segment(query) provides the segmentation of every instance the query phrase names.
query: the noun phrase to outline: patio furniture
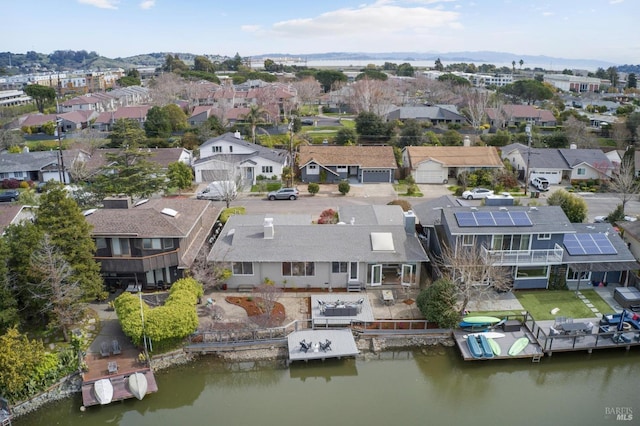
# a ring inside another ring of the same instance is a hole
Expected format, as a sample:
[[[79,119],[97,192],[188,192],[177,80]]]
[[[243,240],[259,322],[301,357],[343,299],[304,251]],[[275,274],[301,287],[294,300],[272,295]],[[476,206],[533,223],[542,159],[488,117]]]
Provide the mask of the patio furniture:
[[[561,324],[560,329],[566,334],[583,334],[587,332],[587,330],[591,330],[593,326],[589,327],[587,323],[581,322],[573,322],[569,323]]]
[[[385,305],[390,306],[388,305],[393,305],[395,301],[394,297],[393,292],[392,290],[383,290],[382,293],[382,300]]]
[[[312,342],[307,343],[305,338],[303,340],[299,342],[300,346],[300,350],[306,353],[311,347],[312,346]]]
[[[358,307],[355,305],[332,305],[326,304],[323,311],[323,315],[328,316],[354,316],[358,314]]]
[[[112,361],[108,363],[108,370],[109,374],[114,374],[118,372],[118,366],[117,362],[113,361]]]
[[[118,340],[115,340],[115,338],[112,342],[112,353],[113,355],[117,355],[121,354],[121,349]]]
[[[321,350],[324,352],[328,351],[326,350],[331,350],[331,341],[327,339],[326,338],[324,343],[320,342],[319,345],[320,350]]]
[[[102,342],[100,346],[100,353],[102,357],[108,357],[110,356],[110,352],[108,343],[106,342]]]

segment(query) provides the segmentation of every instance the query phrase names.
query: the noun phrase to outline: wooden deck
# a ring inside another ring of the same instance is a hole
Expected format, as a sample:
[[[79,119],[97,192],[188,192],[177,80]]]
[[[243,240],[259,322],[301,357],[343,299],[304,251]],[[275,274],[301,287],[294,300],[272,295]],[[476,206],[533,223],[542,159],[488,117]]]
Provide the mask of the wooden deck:
[[[120,401],[126,399],[134,398],[135,397],[129,390],[127,386],[127,377],[135,372],[129,372],[125,375],[112,375],[104,378],[108,378],[111,382],[114,390],[113,395],[112,402]],[[93,390],[93,384],[100,379],[95,379],[90,381],[83,381],[82,386],[82,392],[83,406],[86,407],[95,405],[99,405],[99,403],[96,399]],[[148,368],[136,371],[145,375],[148,387],[147,394],[157,392],[158,390],[156,381],[152,371]]]
[[[306,329],[308,330],[297,331],[288,335],[288,342],[289,362],[296,361],[307,361],[317,359],[325,359],[349,357],[358,355],[360,353],[357,347],[351,329],[330,329],[314,330]],[[331,341],[331,349],[323,352],[319,347],[319,342],[324,342],[327,340]],[[300,342],[303,340],[311,344],[311,348],[305,353],[301,348]]]
[[[533,360],[539,360],[544,354],[540,346],[531,332],[524,326],[519,331],[505,332],[499,330],[495,330],[505,335],[505,337],[493,339],[501,346],[501,356],[494,355],[492,358],[476,358],[472,356],[468,347],[466,337],[470,332],[462,330],[454,330],[454,338],[459,349],[465,361],[486,361],[525,358],[530,358]],[[517,355],[511,357],[508,353],[511,346],[517,340],[523,337],[528,338],[530,343]]]
[[[311,295],[311,316],[314,328],[321,327],[329,327],[333,326],[344,327],[350,325],[352,321],[365,322],[372,322],[374,318],[373,310],[368,297],[362,294],[336,293],[326,293],[328,294]],[[362,299],[361,308],[357,315],[347,316],[324,316],[320,308],[318,301],[322,301],[326,303],[336,303],[338,300],[347,303],[356,303]]]

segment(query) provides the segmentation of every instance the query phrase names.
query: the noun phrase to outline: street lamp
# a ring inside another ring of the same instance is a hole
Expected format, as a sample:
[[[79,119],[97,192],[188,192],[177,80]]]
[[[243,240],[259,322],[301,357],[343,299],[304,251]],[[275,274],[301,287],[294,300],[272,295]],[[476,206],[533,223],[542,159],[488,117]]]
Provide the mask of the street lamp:
[[[530,173],[530,164],[531,150],[532,136],[531,131],[531,127],[532,126],[528,125],[525,128],[525,132],[528,138],[527,162],[526,168],[525,179],[525,184],[524,191],[525,197],[527,194],[527,189],[529,185]]]

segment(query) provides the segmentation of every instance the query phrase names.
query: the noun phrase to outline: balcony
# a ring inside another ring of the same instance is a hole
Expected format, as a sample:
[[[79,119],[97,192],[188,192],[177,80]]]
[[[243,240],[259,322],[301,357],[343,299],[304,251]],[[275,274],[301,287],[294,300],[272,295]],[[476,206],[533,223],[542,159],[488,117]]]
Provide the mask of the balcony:
[[[544,265],[561,264],[563,256],[563,248],[558,244],[552,249],[520,250],[489,250],[483,244],[482,249],[482,258],[485,263],[497,266]]]

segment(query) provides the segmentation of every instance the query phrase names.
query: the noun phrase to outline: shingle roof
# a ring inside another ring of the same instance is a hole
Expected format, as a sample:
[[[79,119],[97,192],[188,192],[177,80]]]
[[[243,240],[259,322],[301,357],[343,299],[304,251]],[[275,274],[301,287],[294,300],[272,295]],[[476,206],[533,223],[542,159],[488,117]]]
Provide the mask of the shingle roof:
[[[540,109],[530,105],[507,104],[502,106],[502,110],[507,117],[513,119],[536,119],[536,121],[547,122],[555,122],[556,118],[550,110]],[[495,108],[487,108],[486,111],[487,115],[491,120],[496,118],[498,114],[498,110]]]
[[[324,166],[351,165],[356,165],[362,168],[385,168],[396,169],[397,165],[393,151],[393,147],[389,146],[332,146],[310,145],[302,145],[299,147],[298,162],[301,167],[306,164],[312,161]]]
[[[540,148],[531,148],[531,155],[528,154],[528,148],[526,145],[515,143],[503,147],[502,152],[508,156],[508,154],[514,151],[519,151],[522,157],[529,162],[530,168],[537,169],[554,169],[569,170],[570,168],[565,159],[558,149]]]
[[[51,164],[58,164],[58,158],[57,151],[39,151],[37,152],[32,152],[11,154],[7,153],[0,154],[0,171],[4,173],[20,171],[32,171],[41,170]]]
[[[410,157],[410,166],[414,168],[424,161],[430,160],[434,160],[442,163],[448,167],[504,167],[495,147],[485,146],[472,146],[468,147],[462,146],[409,146],[405,148]]]
[[[609,263],[628,263],[636,260],[624,241],[617,232],[615,232],[611,225],[606,223],[590,224],[582,224],[574,223],[572,225],[576,233],[587,233],[592,234],[596,233],[605,234],[617,252],[616,254],[606,255],[597,254],[593,255],[582,255],[572,256],[565,250],[563,257],[563,262],[570,264],[582,264]],[[619,270],[614,268],[608,270]]]
[[[283,164],[286,162],[287,152],[284,150],[265,147],[261,145],[255,144],[235,137],[233,133],[228,132],[220,136],[210,139],[203,143],[200,147],[201,152],[206,150],[206,146],[213,145],[218,142],[222,141],[244,147],[254,152],[254,155],[270,160],[276,163]],[[205,161],[210,160],[213,158],[224,158],[218,155],[214,155],[207,158],[201,158],[194,164],[198,164]]]
[[[603,172],[612,169],[613,166],[608,158],[600,149],[558,149],[560,153],[566,161],[568,165],[572,168],[582,163],[586,163]]]

